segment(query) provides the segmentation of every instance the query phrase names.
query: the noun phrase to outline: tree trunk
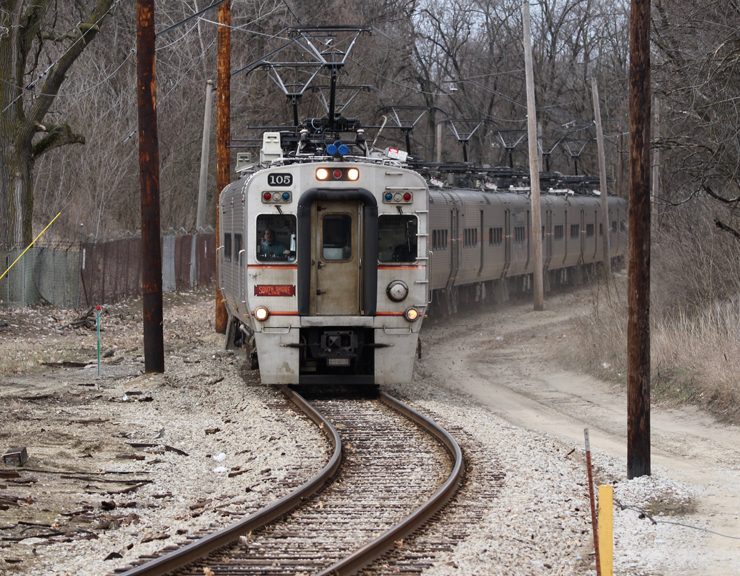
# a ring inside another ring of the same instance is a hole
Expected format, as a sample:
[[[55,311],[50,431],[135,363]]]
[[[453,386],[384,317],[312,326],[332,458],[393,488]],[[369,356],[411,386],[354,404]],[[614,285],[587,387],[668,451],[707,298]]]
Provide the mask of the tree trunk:
[[[6,133],[4,125],[0,137],[2,144],[0,152],[0,162],[2,166],[0,200],[2,208],[2,219],[0,223],[0,246],[7,248],[13,247],[26,246],[32,241],[33,187],[31,176],[33,169],[33,159],[29,157],[30,144],[26,145]]]

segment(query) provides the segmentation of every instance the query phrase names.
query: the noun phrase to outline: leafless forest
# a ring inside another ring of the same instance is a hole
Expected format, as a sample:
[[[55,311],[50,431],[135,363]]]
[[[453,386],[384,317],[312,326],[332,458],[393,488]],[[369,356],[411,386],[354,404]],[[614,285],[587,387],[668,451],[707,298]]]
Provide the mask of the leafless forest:
[[[71,240],[83,233],[102,239],[138,229],[140,206],[138,173],[135,0],[6,0],[0,8],[1,246],[24,245],[59,212],[63,213],[51,231],[55,238]],[[412,133],[412,154],[436,159],[434,125],[446,119],[475,120],[456,125],[461,133],[486,120],[470,139],[469,159],[482,164],[526,166],[526,110],[520,0],[315,0],[232,0],[232,72],[285,43],[290,27],[344,23],[370,26],[372,32],[361,37],[340,80],[343,85],[370,85],[343,112],[367,125],[381,124],[380,107],[400,104],[436,108],[418,121]],[[738,291],[740,221],[736,215],[740,151],[738,107],[740,36],[740,5],[734,1],[653,0],[652,89],[655,96],[653,138],[658,178],[654,200],[654,277],[663,283],[655,305],[672,310],[698,310],[715,301],[731,299]],[[598,83],[605,126],[610,193],[626,194],[628,153],[629,3],[600,0],[538,0],[532,4],[535,83],[544,168],[565,173],[597,174],[590,81]],[[157,101],[161,166],[162,228],[191,230],[195,224],[206,79],[216,79],[216,9],[157,37]],[[232,75],[231,138],[254,138],[260,134],[248,126],[292,123],[292,109],[266,72]],[[156,3],[157,30],[162,31],[208,6],[205,0]],[[442,160],[462,160],[462,152],[449,123],[444,125]],[[300,105],[301,117],[324,114],[318,96],[308,90]],[[215,140],[211,146],[209,186],[210,223],[214,220]],[[383,135],[404,147],[401,131],[387,130]],[[406,111],[402,122],[413,123],[420,111]],[[397,121],[387,113],[389,127]]]

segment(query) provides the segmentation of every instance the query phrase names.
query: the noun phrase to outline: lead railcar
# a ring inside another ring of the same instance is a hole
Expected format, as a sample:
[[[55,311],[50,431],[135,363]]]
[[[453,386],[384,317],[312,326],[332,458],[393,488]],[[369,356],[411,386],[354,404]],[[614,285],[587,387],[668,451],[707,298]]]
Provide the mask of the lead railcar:
[[[427,228],[428,188],[422,176],[402,166],[395,151],[370,155],[360,131],[353,142],[332,144],[320,152],[284,158],[281,133],[264,133],[260,163],[270,162],[270,168],[254,170],[222,191],[219,208],[222,231],[220,280],[228,303],[230,326],[244,334],[251,355],[258,355],[261,382],[275,384],[331,383],[380,384],[410,381],[421,322],[429,300]]]

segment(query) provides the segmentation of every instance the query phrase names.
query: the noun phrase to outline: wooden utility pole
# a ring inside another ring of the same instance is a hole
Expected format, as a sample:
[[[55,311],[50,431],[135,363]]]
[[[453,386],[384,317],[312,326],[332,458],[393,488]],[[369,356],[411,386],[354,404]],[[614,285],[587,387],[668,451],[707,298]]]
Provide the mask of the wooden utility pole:
[[[618,136],[618,159],[617,182],[617,195],[619,198],[623,198],[622,186],[623,178],[623,135],[621,132]]]
[[[651,474],[650,419],[650,334],[649,315],[650,293],[651,212],[650,183],[650,135],[651,113],[650,80],[650,22],[651,0],[631,0],[630,45],[630,86],[629,247],[628,314],[628,424],[627,470],[628,479]]]
[[[212,106],[213,84],[213,80],[208,80],[206,84],[205,107],[200,172],[198,201],[196,219],[196,230],[200,230],[205,227],[205,222],[207,191],[208,169],[209,165],[209,149],[211,129],[211,112]]]
[[[230,31],[231,21],[230,2],[225,2],[219,6],[218,15],[219,19],[218,44],[217,81],[217,177],[216,228],[217,244],[220,244],[220,193],[230,182],[230,152],[228,147],[230,140],[230,58],[231,52]],[[217,284],[216,293],[216,307],[215,328],[218,333],[225,333],[228,321],[228,317],[220,288]],[[217,280],[219,276],[218,270],[219,264],[217,260]]]
[[[141,210],[142,280],[143,310],[143,329],[145,364],[145,372],[164,372],[162,273],[159,192],[159,162],[156,103],[154,0],[137,0],[136,10],[137,24],[137,85]]]
[[[607,274],[611,275],[610,244],[610,233],[608,204],[607,181],[604,140],[600,111],[600,105],[597,81],[594,77],[592,80],[592,94],[594,106],[594,114],[596,126],[598,155],[599,159],[600,185],[601,202],[602,226],[603,233],[602,238],[604,263]]]
[[[542,245],[539,164],[539,155],[537,143],[537,124],[533,70],[529,2],[525,0],[522,5],[524,37],[525,68],[528,118],[528,142],[530,173],[531,193],[532,229],[531,237],[533,241],[534,271],[533,275],[534,285],[534,310],[541,312],[544,308],[543,270]]]

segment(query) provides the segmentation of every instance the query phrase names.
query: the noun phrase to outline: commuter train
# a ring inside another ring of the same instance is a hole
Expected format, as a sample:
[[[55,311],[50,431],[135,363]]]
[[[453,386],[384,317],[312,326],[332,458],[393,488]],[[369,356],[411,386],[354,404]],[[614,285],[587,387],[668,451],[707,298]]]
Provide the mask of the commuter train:
[[[506,301],[511,291],[529,290],[534,267],[528,175],[509,168],[481,168],[466,164],[430,164],[396,149],[376,150],[366,142],[359,124],[339,117],[332,133],[351,135],[343,141],[316,137],[305,127],[263,133],[259,162],[241,155],[236,168],[241,177],[223,190],[219,199],[220,234],[218,279],[229,312],[228,344],[245,347],[252,367],[259,365],[261,381],[266,384],[382,384],[411,382],[421,323],[430,306],[438,313],[455,313],[462,302],[482,300]],[[627,244],[625,201],[609,197],[609,230],[602,230],[600,200],[589,180],[543,173],[541,203],[544,277],[546,290],[553,283],[578,282],[583,271],[603,260],[604,233],[609,234],[611,259],[623,257]]]

